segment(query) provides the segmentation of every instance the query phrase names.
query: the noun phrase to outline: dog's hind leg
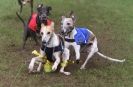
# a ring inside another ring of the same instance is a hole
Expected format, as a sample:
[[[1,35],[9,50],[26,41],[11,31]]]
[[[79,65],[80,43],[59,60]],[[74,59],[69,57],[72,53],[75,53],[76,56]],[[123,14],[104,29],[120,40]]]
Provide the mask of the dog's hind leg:
[[[23,4],[22,4],[21,0],[18,0],[18,4],[20,5],[20,13],[22,13]]]
[[[31,0],[30,4],[31,8],[31,15],[33,12],[33,0]]]
[[[20,8],[20,13],[22,13],[23,5],[21,5]]]
[[[29,36],[28,31],[26,30],[24,30],[23,41],[22,49],[23,48],[24,50],[26,42]]]
[[[37,46],[38,44],[39,46],[39,43],[37,39],[37,36],[35,32],[32,32],[32,36]]]
[[[23,38],[23,42],[22,49],[26,48],[25,47],[26,42],[28,38],[28,36],[24,36]]]
[[[80,69],[85,69],[85,67],[88,61],[94,54],[95,53],[98,51],[97,44],[97,42],[96,37],[95,39],[91,47],[90,46],[90,51],[87,57],[87,58],[83,64]]]

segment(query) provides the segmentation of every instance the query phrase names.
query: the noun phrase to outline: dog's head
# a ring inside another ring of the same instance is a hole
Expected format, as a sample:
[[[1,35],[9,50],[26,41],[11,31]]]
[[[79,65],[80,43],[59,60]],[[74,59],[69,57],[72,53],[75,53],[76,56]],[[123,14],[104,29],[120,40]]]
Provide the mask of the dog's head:
[[[20,0],[23,5],[25,5],[27,3],[31,2],[31,0]]]
[[[46,25],[47,25],[47,21],[49,14],[50,16],[50,11],[53,9],[49,6],[44,6],[43,4],[39,4],[41,5],[38,5],[37,9],[38,13],[38,15],[40,22],[45,24]]]
[[[63,16],[62,15],[61,26],[61,32],[63,35],[67,35],[74,29],[75,17],[73,13],[73,11],[71,11],[69,15],[69,17]]]
[[[47,44],[49,42],[53,35],[54,31],[54,23],[50,24],[52,25],[46,26],[42,23],[41,26],[41,32],[40,33],[42,37],[42,40],[43,44]]]

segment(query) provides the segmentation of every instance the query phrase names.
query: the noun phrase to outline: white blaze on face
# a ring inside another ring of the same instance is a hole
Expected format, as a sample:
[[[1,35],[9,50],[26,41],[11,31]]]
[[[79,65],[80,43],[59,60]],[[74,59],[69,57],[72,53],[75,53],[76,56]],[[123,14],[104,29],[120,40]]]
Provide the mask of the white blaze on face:
[[[48,42],[50,38],[54,31],[54,26],[50,25],[51,26],[46,26],[43,24],[41,24],[41,32],[40,33],[42,37],[42,41],[47,42]]]

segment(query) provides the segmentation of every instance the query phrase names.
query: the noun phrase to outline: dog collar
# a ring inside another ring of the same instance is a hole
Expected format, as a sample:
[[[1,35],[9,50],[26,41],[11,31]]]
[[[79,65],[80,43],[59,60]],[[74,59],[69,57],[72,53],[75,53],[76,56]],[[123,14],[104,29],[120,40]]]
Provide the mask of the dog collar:
[[[65,38],[65,41],[68,42],[75,42],[75,39],[71,39]]]
[[[53,36],[53,33],[50,38],[46,44],[47,46],[49,44]]]

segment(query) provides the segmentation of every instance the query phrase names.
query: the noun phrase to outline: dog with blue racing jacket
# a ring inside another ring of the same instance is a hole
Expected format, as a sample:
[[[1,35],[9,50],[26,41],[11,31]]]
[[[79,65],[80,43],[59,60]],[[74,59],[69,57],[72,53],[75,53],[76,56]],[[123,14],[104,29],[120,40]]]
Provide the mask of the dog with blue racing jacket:
[[[65,44],[66,48],[69,48],[69,46],[73,46],[76,54],[76,62],[79,63],[80,57],[80,50],[82,45],[89,45],[87,46],[88,48],[88,55],[85,61],[81,67],[80,69],[85,69],[85,67],[89,59],[96,53],[103,58],[113,61],[118,62],[124,62],[125,60],[126,59],[121,60],[115,59],[104,55],[98,51],[97,43],[97,39],[95,35],[90,30],[86,28],[76,27],[74,26],[75,22],[75,17],[73,13],[73,11],[71,11],[69,17],[62,16],[61,25],[61,32],[64,37],[65,41]]]

